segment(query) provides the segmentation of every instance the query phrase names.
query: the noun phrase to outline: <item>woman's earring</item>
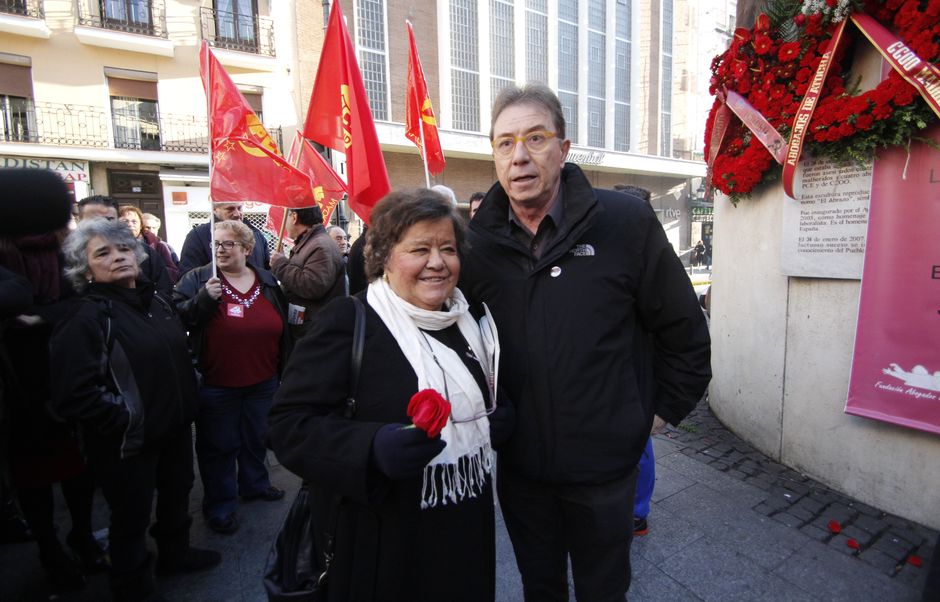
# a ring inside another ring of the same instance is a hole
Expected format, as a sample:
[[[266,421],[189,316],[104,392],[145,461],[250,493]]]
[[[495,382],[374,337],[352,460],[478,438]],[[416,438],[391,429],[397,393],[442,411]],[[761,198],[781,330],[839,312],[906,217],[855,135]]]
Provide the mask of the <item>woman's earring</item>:
[[[386,283],[389,283],[389,279],[387,271],[383,273],[383,278]]]

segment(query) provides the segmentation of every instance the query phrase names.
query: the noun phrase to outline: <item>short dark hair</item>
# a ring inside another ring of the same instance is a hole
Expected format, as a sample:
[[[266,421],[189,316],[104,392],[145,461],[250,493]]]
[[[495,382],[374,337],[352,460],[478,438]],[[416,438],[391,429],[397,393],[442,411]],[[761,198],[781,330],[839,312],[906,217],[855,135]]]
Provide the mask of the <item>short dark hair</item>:
[[[101,195],[93,195],[83,198],[77,202],[78,212],[81,216],[83,208],[87,205],[102,205],[113,208],[117,212],[119,209],[119,203],[112,197]]]
[[[469,200],[468,202],[472,204],[473,202],[478,201],[482,201],[485,197],[485,193],[483,192],[475,192],[470,195]]]
[[[554,91],[542,84],[535,84],[531,83],[522,88],[514,86],[509,86],[502,89],[493,104],[491,115],[491,126],[488,138],[493,141],[493,126],[501,112],[510,106],[520,104],[533,104],[541,106],[547,109],[551,115],[558,141],[565,141],[565,121],[561,103]]]
[[[370,281],[383,276],[385,263],[393,248],[409,228],[420,222],[450,219],[453,224],[457,245],[458,255],[461,255],[464,247],[465,233],[464,221],[450,201],[438,192],[423,188],[394,191],[387,195],[374,207],[367,232],[364,253],[366,279]]]
[[[632,185],[621,184],[617,184],[613,187],[615,191],[627,193],[637,197],[649,203],[651,199],[651,192],[644,188]]]
[[[296,209],[291,209],[290,212],[296,215],[299,223],[306,226],[313,226],[317,224],[321,224],[323,220],[322,212],[318,206]]]

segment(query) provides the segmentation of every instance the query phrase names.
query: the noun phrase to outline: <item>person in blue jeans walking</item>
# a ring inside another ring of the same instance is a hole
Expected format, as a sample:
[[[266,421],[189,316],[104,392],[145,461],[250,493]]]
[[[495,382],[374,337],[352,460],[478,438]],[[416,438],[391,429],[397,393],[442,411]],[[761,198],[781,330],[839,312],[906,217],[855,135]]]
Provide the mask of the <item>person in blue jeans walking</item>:
[[[211,529],[222,534],[233,534],[239,527],[236,511],[238,499],[276,501],[284,498],[284,491],[271,485],[265,463],[266,449],[264,443],[268,412],[278,386],[280,369],[284,365],[292,343],[287,323],[287,303],[272,273],[248,263],[255,240],[251,230],[241,222],[231,220],[216,223],[213,243],[218,275],[214,276],[211,264],[192,270],[181,279],[174,292],[174,301],[190,333],[191,345],[204,378],[198,394],[200,403],[196,419],[196,452],[204,489],[203,512]]]

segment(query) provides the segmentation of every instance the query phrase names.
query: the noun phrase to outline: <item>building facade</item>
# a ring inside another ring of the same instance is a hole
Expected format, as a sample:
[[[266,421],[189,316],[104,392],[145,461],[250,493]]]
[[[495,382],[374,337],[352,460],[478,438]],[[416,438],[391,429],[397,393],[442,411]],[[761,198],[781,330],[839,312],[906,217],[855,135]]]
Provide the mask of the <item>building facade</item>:
[[[404,21],[411,20],[439,125],[448,168],[431,182],[451,186],[461,201],[495,182],[488,135],[492,100],[505,85],[541,81],[556,90],[563,104],[572,146],[569,159],[582,166],[595,187],[633,184],[653,191],[653,204],[680,256],[700,237],[691,210],[706,170],[700,156],[708,69],[702,71],[702,15],[724,1],[700,5],[684,0],[340,0],[352,35],[393,187],[424,185],[423,165],[415,147],[404,136],[408,46]],[[0,108],[4,127],[0,145],[0,166],[51,166],[69,181],[77,198],[93,193],[111,195],[164,218],[166,240],[180,246],[187,230],[209,216],[206,105],[198,70],[198,47],[205,39],[284,151],[301,125],[315,78],[330,1],[296,2],[285,0],[5,0],[0,3]],[[265,206],[247,199],[252,221],[263,222]],[[357,234],[360,226],[351,215],[350,233]],[[336,153],[334,164],[343,173],[342,156]]]

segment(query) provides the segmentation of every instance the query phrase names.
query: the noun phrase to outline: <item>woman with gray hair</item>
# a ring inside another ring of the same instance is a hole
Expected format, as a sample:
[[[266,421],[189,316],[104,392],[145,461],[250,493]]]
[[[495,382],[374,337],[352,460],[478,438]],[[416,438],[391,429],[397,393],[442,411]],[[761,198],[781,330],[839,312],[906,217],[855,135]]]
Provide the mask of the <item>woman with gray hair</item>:
[[[494,323],[485,308],[475,314],[457,285],[464,242],[464,224],[452,203],[433,190],[421,189],[389,193],[373,210],[365,248],[365,268],[372,284],[356,296],[364,306],[365,333],[358,385],[351,389],[350,362],[356,311],[352,298],[336,299],[315,316],[310,333],[299,342],[289,362],[269,418],[269,442],[283,465],[309,482],[319,536],[329,528],[329,499],[340,495],[333,561],[330,566],[328,596],[331,601],[413,600],[486,601],[495,597],[495,534],[492,484],[493,450],[506,440],[514,422],[514,413],[503,397],[497,398],[498,341]],[[413,406],[428,398],[451,411],[440,413],[433,427],[424,426]],[[355,416],[342,417],[348,398],[357,400]],[[420,428],[410,427],[411,415]]]
[[[53,369],[52,407],[61,417],[79,422],[83,429],[84,451],[101,483],[110,511],[111,588],[114,601],[145,600],[154,595],[155,586],[146,541],[154,492],[158,492],[156,521],[150,529],[158,547],[157,572],[181,573],[210,568],[221,561],[218,552],[189,547],[189,496],[194,477],[191,432],[197,387],[187,348],[185,332],[171,304],[154,292],[152,285],[137,279],[142,252],[129,229],[121,223],[95,218],[82,221],[65,241],[66,272],[81,295],[70,317],[58,325],[49,344]]]

